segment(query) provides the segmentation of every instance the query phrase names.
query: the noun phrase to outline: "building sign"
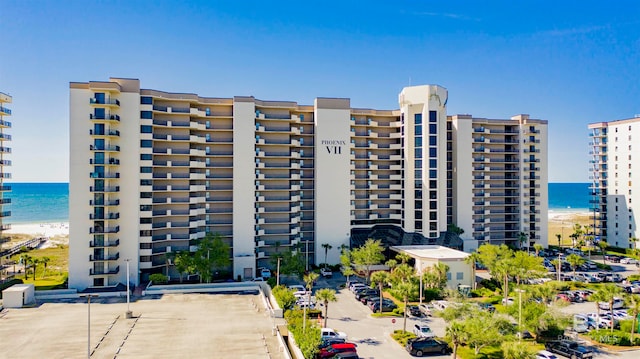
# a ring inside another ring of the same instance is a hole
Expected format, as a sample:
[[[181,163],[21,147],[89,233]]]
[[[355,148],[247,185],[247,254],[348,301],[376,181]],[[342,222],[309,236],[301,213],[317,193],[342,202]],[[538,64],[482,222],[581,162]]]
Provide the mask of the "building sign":
[[[328,154],[341,154],[342,152],[342,146],[345,146],[347,142],[343,140],[321,140],[321,145],[323,145]]]

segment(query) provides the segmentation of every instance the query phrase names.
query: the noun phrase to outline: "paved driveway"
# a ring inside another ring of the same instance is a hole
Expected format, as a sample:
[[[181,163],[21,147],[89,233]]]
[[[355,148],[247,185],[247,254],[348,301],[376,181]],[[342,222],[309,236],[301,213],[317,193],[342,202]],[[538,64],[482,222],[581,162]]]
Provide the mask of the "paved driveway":
[[[329,303],[328,321],[327,326],[345,332],[348,336],[348,340],[357,344],[357,350],[360,357],[365,359],[378,358],[413,358],[407,351],[391,338],[392,331],[403,328],[403,317],[396,318],[396,323],[392,324],[392,318],[372,318],[370,309],[356,300],[353,294],[347,289],[336,289],[338,285],[344,283],[344,279],[341,275],[331,280],[322,279],[318,280],[316,288],[329,287],[337,290],[337,302]],[[430,326],[438,336],[443,336],[445,332],[445,324],[443,319],[433,318],[419,320],[407,318],[407,329],[411,330],[414,324],[422,322]],[[450,358],[452,355],[434,355],[429,358]]]

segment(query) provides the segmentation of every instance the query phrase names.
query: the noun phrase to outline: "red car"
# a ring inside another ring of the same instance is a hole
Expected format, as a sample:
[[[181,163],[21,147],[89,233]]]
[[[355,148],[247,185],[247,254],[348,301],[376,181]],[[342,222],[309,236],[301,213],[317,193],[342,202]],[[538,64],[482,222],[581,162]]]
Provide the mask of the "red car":
[[[338,344],[333,344],[326,348],[320,350],[317,357],[320,358],[330,358],[334,356],[338,353],[351,352],[356,352],[356,344],[352,343],[340,343]]]

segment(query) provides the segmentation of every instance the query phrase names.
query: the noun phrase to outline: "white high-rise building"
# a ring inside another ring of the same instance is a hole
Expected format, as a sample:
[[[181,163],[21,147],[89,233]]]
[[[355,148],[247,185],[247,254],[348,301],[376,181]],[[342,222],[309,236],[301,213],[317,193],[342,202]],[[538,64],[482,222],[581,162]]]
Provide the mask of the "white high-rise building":
[[[640,137],[640,116],[635,118],[605,122],[593,123],[588,126],[591,140],[589,144],[591,157],[589,169],[592,182],[591,188],[593,219],[596,240],[604,240],[611,246],[623,248],[635,248],[636,243],[631,239],[640,237],[638,221],[635,213],[640,213],[640,201],[637,195],[640,191],[640,177],[637,170],[640,165],[640,146],[637,141]]]
[[[11,166],[11,160],[7,159],[11,152],[11,148],[6,145],[7,142],[11,141],[11,135],[7,133],[7,130],[11,128],[11,122],[6,120],[11,114],[11,110],[5,106],[8,103],[12,103],[12,98],[10,95],[0,92],[0,252],[2,252],[2,240],[5,238],[3,232],[10,228],[10,224],[6,223],[12,212],[8,209],[8,205],[11,204],[11,199],[8,194],[11,190],[11,186],[6,184],[7,179],[11,179],[11,174],[4,168]],[[0,264],[2,260],[0,257]]]
[[[167,270],[166,252],[192,251],[207,231],[220,234],[232,248],[232,278],[252,278],[259,267],[271,267],[274,253],[300,247],[311,263],[325,262],[323,244],[330,244],[326,262],[339,263],[340,245],[349,245],[352,230],[383,224],[397,227],[402,232],[418,232],[429,238],[437,237],[453,223],[465,230],[462,238],[521,246],[547,242],[547,122],[520,115],[507,120],[477,119],[467,115],[446,116],[447,90],[437,85],[405,87],[399,95],[399,110],[352,109],[349,99],[317,98],[313,105],[300,105],[294,102],[263,101],[250,97],[217,98],[141,89],[139,80],[113,78],[106,82],[70,83],[70,288],[114,286],[126,282],[124,267],[127,258],[132,268],[131,283],[147,280],[149,274]]]

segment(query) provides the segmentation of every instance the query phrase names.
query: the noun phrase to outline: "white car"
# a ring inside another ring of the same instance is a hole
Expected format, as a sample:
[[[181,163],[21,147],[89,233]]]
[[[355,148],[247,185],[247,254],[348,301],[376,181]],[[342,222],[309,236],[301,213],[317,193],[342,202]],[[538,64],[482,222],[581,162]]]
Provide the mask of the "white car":
[[[308,291],[306,291],[305,287],[301,285],[291,285],[287,288],[292,291],[293,291],[294,296],[298,297],[299,298],[306,296],[311,293]]]
[[[536,355],[536,359],[558,359],[558,357],[554,354],[550,352],[545,350],[540,350]]]
[[[330,328],[322,328],[321,331],[321,339],[332,338],[348,339],[347,338],[347,334],[343,332],[336,331]]]
[[[330,278],[332,277],[332,273],[331,269],[325,267],[321,269],[320,272],[321,275],[326,278]]]
[[[624,308],[624,300],[620,298],[614,298],[613,305],[613,309],[620,309]],[[601,310],[610,310],[609,302],[599,302],[598,305]]]
[[[622,258],[620,261],[621,264],[635,264],[639,262],[635,259],[631,258]]]
[[[504,297],[502,300],[502,304],[505,305],[510,305],[514,304],[514,299],[512,298],[507,298],[505,301]]]
[[[349,289],[350,291],[355,293],[359,288],[366,288],[368,287],[364,284],[359,282],[354,282],[349,285]]]
[[[420,324],[415,324],[414,327],[413,331],[416,336],[420,338],[431,338],[435,337],[435,333],[428,326]]]

